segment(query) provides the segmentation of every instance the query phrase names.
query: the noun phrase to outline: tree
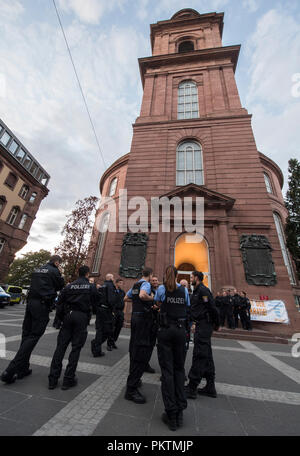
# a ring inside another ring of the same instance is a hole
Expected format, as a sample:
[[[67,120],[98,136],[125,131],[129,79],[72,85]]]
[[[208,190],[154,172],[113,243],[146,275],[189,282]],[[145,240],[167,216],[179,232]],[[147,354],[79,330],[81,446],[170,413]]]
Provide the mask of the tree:
[[[67,221],[62,231],[64,238],[60,245],[55,249],[55,253],[61,256],[63,261],[62,262],[63,273],[66,283],[75,280],[77,274],[78,268],[84,264],[87,258],[88,248],[88,244],[93,225],[92,220],[95,210],[99,198],[92,196],[76,201],[76,207],[68,217]]]
[[[288,190],[286,196],[285,204],[288,211],[288,216],[286,220],[285,232],[286,236],[287,246],[291,254],[294,261],[295,261],[298,278],[300,280],[300,162],[296,159],[289,159],[289,170]]]
[[[14,260],[11,266],[8,274],[5,279],[5,283],[18,286],[25,287],[30,285],[31,275],[34,269],[47,263],[51,257],[51,253],[46,250],[42,249],[36,252],[29,252],[22,255],[22,258],[18,258]]]

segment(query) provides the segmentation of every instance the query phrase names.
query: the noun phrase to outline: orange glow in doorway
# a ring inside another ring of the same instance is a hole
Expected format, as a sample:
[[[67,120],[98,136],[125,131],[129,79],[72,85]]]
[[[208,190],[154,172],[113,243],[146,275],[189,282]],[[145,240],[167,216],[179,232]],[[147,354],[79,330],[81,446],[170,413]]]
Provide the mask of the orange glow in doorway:
[[[205,240],[203,240],[200,242],[186,242],[188,236],[195,236],[192,234],[184,234],[179,237],[176,243],[175,250],[175,267],[180,270],[180,266],[185,263],[191,264],[196,268],[194,269],[205,273],[209,273],[209,268],[208,249]],[[203,283],[208,287],[208,280],[206,276]]]

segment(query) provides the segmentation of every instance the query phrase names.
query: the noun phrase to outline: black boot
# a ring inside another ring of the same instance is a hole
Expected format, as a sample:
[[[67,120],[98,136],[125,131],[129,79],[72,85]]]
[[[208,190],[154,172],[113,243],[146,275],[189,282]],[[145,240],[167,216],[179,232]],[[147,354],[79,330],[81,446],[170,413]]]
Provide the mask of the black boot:
[[[186,397],[190,399],[196,399],[197,397],[197,388],[193,385],[190,382],[189,384],[185,386],[185,389]]]
[[[218,397],[217,396],[217,394],[215,386],[214,379],[207,379],[207,383],[205,387],[203,388],[199,388],[198,390],[198,394],[200,395],[204,395],[214,398]]]
[[[138,389],[137,389],[133,391],[129,391],[127,390],[124,397],[126,398],[124,399],[130,400],[136,403],[137,404],[142,404],[146,403],[146,398],[140,393]]]
[[[176,421],[177,427],[182,427],[183,425],[183,412],[182,410],[178,412],[177,411],[176,417]]]
[[[1,381],[7,384],[11,384],[14,383],[17,378],[17,374],[15,373],[9,373],[8,371],[4,371],[1,376]]]
[[[176,413],[172,413],[166,414],[168,413],[163,413],[161,418],[164,423],[168,426],[171,431],[176,431],[177,427],[176,418]]]
[[[75,376],[74,379],[70,380],[71,379],[66,379],[64,378],[62,387],[60,388],[63,390],[68,390],[68,389],[73,387],[77,385],[78,381],[78,380]]]

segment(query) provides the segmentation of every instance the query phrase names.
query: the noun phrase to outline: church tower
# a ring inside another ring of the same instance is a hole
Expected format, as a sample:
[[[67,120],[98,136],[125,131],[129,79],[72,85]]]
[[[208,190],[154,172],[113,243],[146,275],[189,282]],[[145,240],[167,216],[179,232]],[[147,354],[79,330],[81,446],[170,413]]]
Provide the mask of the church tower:
[[[137,196],[145,198],[151,207],[151,198],[204,197],[204,240],[193,243],[186,232],[174,232],[175,214],[171,211],[171,232],[162,232],[160,219],[159,232],[153,232],[150,225],[140,233],[109,232],[103,233],[94,230],[90,259],[91,268],[96,280],[103,280],[107,272],[123,276],[128,287],[136,280],[144,264],[153,268],[160,281],[167,264],[175,264],[183,278],[193,270],[201,270],[205,275],[205,282],[214,292],[230,287],[245,290],[250,298],[257,299],[261,296],[285,301],[289,315],[290,326],[268,324],[274,333],[292,333],[299,324],[299,315],[296,308],[295,297],[300,295],[293,264],[286,247],[283,228],[287,214],[282,196],[283,176],[279,167],[269,158],[257,150],[251,124],[251,115],[242,107],[235,79],[235,74],[240,49],[240,45],[222,46],[223,13],[200,14],[192,9],[185,9],[175,13],[171,19],[151,25],[152,56],[138,59],[144,93],[140,113],[133,126],[133,137],[130,153],[116,161],[103,175],[100,182],[101,196],[110,196],[118,204],[121,189],[126,189],[128,200]],[[98,216],[101,225],[109,223],[109,210],[100,209]]]

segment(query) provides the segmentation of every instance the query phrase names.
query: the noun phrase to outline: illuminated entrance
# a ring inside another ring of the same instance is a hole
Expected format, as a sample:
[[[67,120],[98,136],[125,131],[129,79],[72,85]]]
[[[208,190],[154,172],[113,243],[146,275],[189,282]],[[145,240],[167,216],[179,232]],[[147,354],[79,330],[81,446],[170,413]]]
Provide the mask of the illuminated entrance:
[[[195,270],[201,271],[204,275],[204,279],[203,283],[211,289],[211,282],[209,260],[209,255],[207,243],[204,238],[201,242],[194,242],[194,234],[189,234],[185,233],[178,238],[175,245],[175,267],[178,269],[179,279],[180,280],[184,278],[190,282],[190,274]],[[191,242],[187,242],[189,237]]]

